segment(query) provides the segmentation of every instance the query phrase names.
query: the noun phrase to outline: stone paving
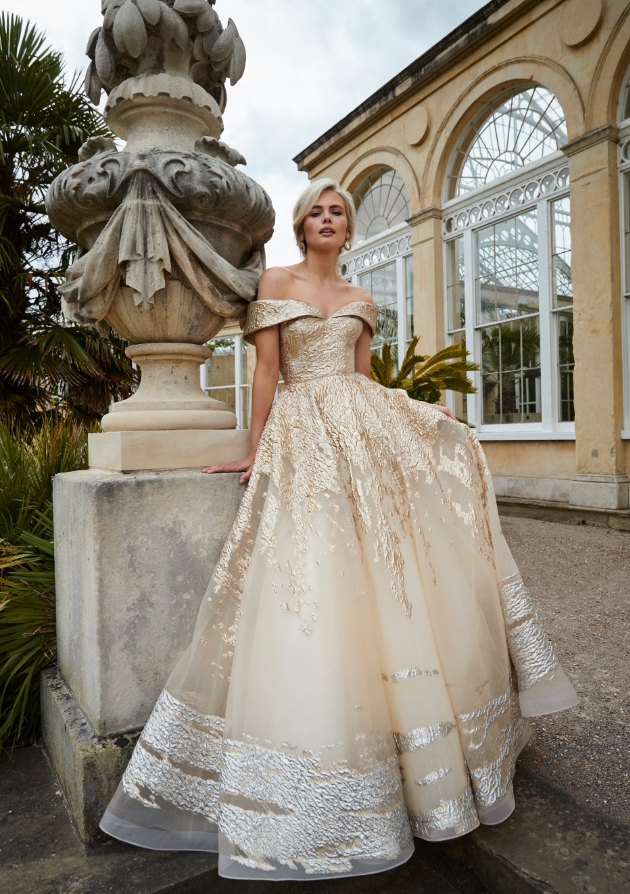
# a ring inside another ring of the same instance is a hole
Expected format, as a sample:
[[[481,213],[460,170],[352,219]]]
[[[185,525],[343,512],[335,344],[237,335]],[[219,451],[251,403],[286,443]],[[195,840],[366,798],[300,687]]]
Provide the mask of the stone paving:
[[[628,743],[630,713],[630,534],[603,528],[560,524],[526,518],[504,517],[502,523],[504,532],[525,579],[544,616],[547,629],[556,647],[564,667],[580,695],[581,703],[576,709],[534,720],[532,740],[522,754],[519,765],[567,792],[579,802],[630,826],[630,761]]]

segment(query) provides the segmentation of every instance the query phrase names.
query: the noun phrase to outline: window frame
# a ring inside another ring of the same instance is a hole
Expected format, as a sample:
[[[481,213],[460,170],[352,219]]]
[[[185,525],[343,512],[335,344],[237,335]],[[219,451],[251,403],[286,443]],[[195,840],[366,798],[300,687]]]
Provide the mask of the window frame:
[[[244,391],[251,391],[251,384],[243,379],[243,372],[242,365],[247,356],[247,345],[243,340],[242,334],[226,335],[222,336],[219,332],[210,342],[216,339],[234,339],[234,384],[208,386],[208,369],[213,360],[212,356],[200,366],[201,376],[201,388],[208,396],[214,399],[222,399],[215,397],[215,392],[234,390],[235,406],[234,412],[237,419],[237,429],[249,429],[249,425],[245,425],[246,420],[244,410],[245,410]],[[246,350],[242,351],[244,346]]]
[[[553,307],[552,235],[551,228],[552,202],[569,196],[568,169],[564,154],[558,150],[543,161],[521,168],[517,172],[498,179],[478,190],[443,203],[443,218],[444,320],[446,343],[454,343],[449,326],[448,287],[449,243],[463,235],[465,321],[466,343],[474,362],[481,362],[481,332],[488,324],[477,323],[475,293],[478,257],[476,250],[477,233],[488,226],[511,218],[526,211],[536,209],[538,233],[538,261],[541,392],[541,422],[488,424],[481,423],[481,407],[479,398],[482,386],[482,370],[468,374],[478,391],[467,398],[468,420],[481,440],[575,440],[575,422],[559,422],[560,382],[558,360],[558,309]],[[524,189],[535,180],[538,184],[538,196],[521,204],[511,204],[512,195],[519,189]],[[542,188],[543,181],[552,175],[555,186],[545,193]],[[447,407],[455,410],[455,398],[452,392],[447,392]],[[482,209],[487,202],[496,210],[487,217],[482,216]],[[505,210],[497,210],[497,200],[504,198],[506,202]],[[558,184],[558,174],[563,174],[563,180]]]
[[[340,259],[340,275],[355,286],[359,286],[359,277],[363,274],[383,267],[393,262],[396,264],[398,335],[397,343],[398,357],[402,359],[411,340],[407,332],[405,259],[409,257],[414,258],[411,243],[412,230],[407,223],[403,222],[390,229],[377,234],[369,239],[359,243],[348,252],[344,252]],[[358,268],[357,261],[366,259],[370,257],[370,263]],[[389,251],[391,246],[395,242],[398,248],[392,257]],[[401,239],[406,239],[406,247],[400,250]],[[384,247],[388,247],[388,257],[382,257]],[[377,253],[381,256],[378,261],[372,260]],[[414,316],[416,306],[414,301]]]

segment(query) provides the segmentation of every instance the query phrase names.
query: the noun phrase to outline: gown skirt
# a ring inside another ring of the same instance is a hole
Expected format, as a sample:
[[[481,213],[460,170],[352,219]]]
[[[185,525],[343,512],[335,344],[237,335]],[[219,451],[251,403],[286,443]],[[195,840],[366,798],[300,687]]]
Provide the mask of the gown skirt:
[[[251,479],[203,600],[191,643],[167,681],[100,827],[113,837],[151,849],[219,852],[219,874],[232,878],[311,879],[377,872],[403,863],[413,853],[413,835],[434,842],[466,834],[480,824],[499,824],[515,809],[512,787],[516,759],[528,736],[528,718],[576,705],[577,694],[560,666],[501,531],[490,473],[475,433],[438,410],[354,373],[354,345],[365,322],[374,328],[375,308],[358,301],[329,318],[299,301],[263,301],[250,306],[245,337],[266,325],[281,324],[281,367],[287,384],[275,401],[259,445]]]

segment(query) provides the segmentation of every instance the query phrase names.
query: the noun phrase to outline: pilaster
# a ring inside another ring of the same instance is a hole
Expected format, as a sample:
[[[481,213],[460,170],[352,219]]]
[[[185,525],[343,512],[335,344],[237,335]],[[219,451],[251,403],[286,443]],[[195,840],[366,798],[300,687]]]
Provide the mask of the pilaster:
[[[621,433],[623,422],[619,205],[616,150],[618,132],[614,126],[608,125],[585,134],[568,144],[563,150],[568,159],[570,178],[573,286],[574,290],[574,344],[575,366],[574,376],[577,473],[572,482],[571,499],[572,504],[614,509],[628,507],[628,490]]]

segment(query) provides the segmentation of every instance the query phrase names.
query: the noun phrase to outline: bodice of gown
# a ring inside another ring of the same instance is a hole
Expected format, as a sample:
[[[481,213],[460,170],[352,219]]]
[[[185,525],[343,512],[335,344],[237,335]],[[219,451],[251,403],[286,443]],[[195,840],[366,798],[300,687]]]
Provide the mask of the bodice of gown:
[[[256,331],[274,325],[280,325],[280,369],[285,385],[292,385],[327,376],[355,373],[355,346],[363,328],[363,321],[367,322],[373,333],[375,328],[378,309],[373,305],[363,301],[352,302],[342,307],[328,318],[314,305],[295,300],[263,300],[250,303],[244,330],[244,339],[253,345],[253,336]]]

